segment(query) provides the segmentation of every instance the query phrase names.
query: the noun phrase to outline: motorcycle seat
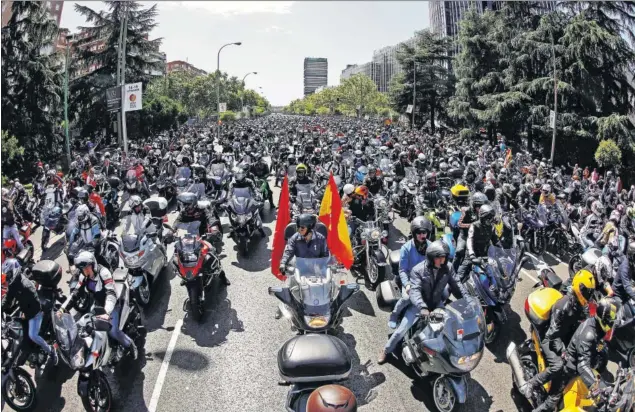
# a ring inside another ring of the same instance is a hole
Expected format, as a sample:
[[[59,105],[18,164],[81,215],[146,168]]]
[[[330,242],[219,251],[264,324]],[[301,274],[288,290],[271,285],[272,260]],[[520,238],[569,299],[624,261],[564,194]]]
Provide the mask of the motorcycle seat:
[[[113,272],[112,276],[115,283],[125,283],[127,279],[128,275],[128,274],[127,270],[119,268],[118,268]]]
[[[286,381],[291,383],[300,382],[312,382],[335,381],[347,379],[352,369],[352,363],[348,348],[344,342],[333,336],[322,334],[308,334],[294,337],[288,340],[281,348],[278,353],[278,366],[281,377]]]
[[[26,262],[29,260],[31,253],[30,247],[26,245],[25,246],[17,255],[17,260],[19,260],[21,262]]]
[[[592,247],[585,251],[582,255],[582,259],[583,267],[594,266],[596,262],[602,255],[602,251],[598,248]]]

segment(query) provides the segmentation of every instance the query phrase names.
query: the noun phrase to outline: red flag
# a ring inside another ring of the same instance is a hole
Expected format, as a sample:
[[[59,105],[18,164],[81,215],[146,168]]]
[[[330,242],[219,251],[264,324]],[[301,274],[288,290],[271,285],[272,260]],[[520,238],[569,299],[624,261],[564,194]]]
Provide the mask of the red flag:
[[[291,221],[288,176],[285,176],[278,204],[278,210],[276,226],[274,235],[271,259],[271,270],[274,276],[283,281],[287,278],[284,273],[280,273],[279,268],[282,257],[286,244],[284,233],[286,228]]]
[[[320,221],[326,225],[328,230],[327,235],[327,244],[331,253],[349,270],[353,263],[353,253],[347,226],[338,189],[332,173],[331,172],[329,181],[323,197],[320,209],[319,216]]]

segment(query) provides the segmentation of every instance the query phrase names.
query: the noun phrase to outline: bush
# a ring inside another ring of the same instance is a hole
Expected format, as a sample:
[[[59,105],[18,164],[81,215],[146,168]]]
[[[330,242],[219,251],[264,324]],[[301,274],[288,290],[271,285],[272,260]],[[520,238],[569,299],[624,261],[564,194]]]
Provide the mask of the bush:
[[[221,121],[225,122],[229,121],[233,121],[236,120],[236,114],[232,111],[227,111],[222,113],[221,114]]]
[[[611,139],[601,141],[595,153],[595,159],[600,167],[611,166],[619,166],[621,163],[622,154],[620,149],[616,143]]]

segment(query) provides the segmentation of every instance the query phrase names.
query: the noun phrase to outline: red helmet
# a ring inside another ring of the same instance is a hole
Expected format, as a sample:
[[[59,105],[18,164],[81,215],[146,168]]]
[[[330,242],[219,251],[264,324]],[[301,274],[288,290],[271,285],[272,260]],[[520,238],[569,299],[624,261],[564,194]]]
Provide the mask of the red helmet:
[[[12,239],[6,239],[3,243],[2,248],[4,253],[6,257],[15,257],[17,254],[17,244],[16,240]]]
[[[331,384],[320,387],[312,392],[307,401],[306,408],[306,412],[357,412],[357,401],[355,395],[347,388],[340,385]]]

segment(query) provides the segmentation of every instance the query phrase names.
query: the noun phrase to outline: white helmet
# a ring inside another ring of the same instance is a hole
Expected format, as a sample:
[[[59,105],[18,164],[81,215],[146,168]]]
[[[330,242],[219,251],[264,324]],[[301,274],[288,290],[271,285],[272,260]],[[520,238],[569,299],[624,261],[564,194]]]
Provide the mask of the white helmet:
[[[94,269],[96,264],[96,260],[95,257],[92,252],[88,251],[82,251],[75,257],[74,262],[75,266],[81,269],[89,265],[92,265]]]
[[[598,200],[597,200],[592,203],[591,208],[592,213],[598,217],[601,217],[604,211],[604,207],[602,203]]]
[[[349,196],[354,192],[355,188],[356,187],[352,184],[346,184],[343,189],[344,194],[349,195]]]
[[[90,211],[87,205],[83,204],[79,206],[78,207],[76,213],[77,219],[80,223],[84,222],[89,218],[90,212]]]
[[[417,157],[419,161],[424,161],[425,159],[425,155],[423,153],[419,153]]]

